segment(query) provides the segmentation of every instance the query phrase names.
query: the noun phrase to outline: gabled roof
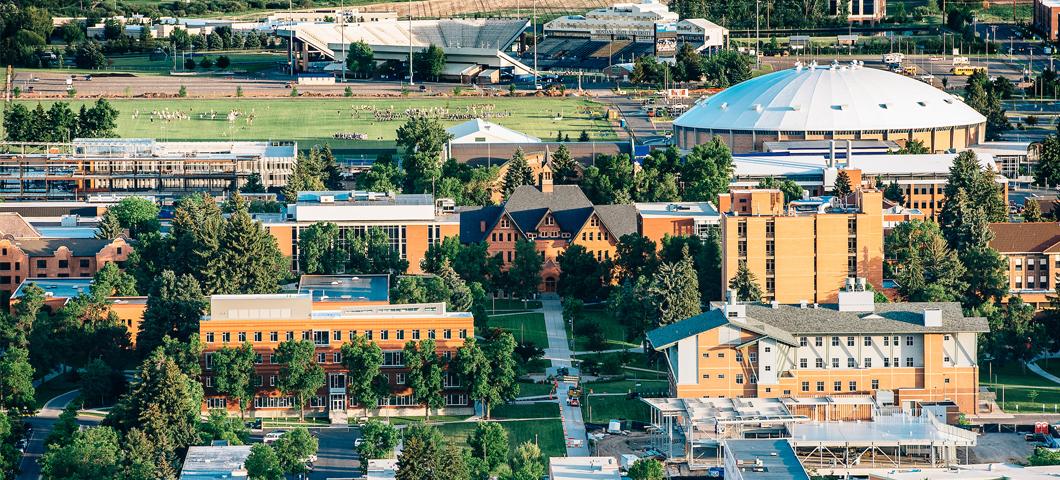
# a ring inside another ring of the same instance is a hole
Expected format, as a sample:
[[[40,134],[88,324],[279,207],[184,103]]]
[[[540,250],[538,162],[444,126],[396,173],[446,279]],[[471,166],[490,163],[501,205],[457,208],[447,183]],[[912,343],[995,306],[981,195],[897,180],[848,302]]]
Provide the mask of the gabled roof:
[[[64,246],[68,248],[74,257],[89,257],[94,256],[116,240],[106,239],[84,238],[52,238],[48,239],[29,239],[21,240],[17,242],[18,247],[24,251],[29,257],[49,257],[53,256],[55,251]]]
[[[460,143],[541,143],[541,139],[505,127],[479,118],[476,118],[446,129],[446,131],[453,137],[451,142],[455,144]]]
[[[1058,243],[1060,243],[1060,223],[1055,222],[1009,223],[992,223],[988,226],[994,235],[994,239],[990,242],[990,246],[1002,253],[1045,253],[1057,248]]]
[[[536,232],[546,214],[551,213],[562,232],[573,234],[581,230],[595,212],[611,234],[617,238],[637,231],[636,207],[632,205],[606,205],[594,206],[577,185],[553,185],[553,192],[545,193],[533,186],[524,185],[515,189],[504,204],[500,206],[489,206],[461,212],[461,240],[466,243],[473,243],[484,240],[487,233],[493,230],[503,214],[507,214],[512,220],[518,230],[525,233]],[[481,227],[484,220],[486,222],[484,232]]]

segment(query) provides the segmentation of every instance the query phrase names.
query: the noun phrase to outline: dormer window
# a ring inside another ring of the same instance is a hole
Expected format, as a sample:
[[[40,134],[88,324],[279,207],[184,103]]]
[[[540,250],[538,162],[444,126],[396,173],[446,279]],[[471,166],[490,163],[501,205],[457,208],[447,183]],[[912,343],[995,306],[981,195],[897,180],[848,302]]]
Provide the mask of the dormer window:
[[[548,214],[545,218],[544,223],[546,226],[550,226],[555,225],[555,220],[553,216],[549,215]]]
[[[510,223],[508,219],[506,218],[502,218],[499,223],[500,224],[500,228],[510,228]]]
[[[597,217],[593,216],[590,220],[590,226],[596,227],[599,226],[599,221]]]

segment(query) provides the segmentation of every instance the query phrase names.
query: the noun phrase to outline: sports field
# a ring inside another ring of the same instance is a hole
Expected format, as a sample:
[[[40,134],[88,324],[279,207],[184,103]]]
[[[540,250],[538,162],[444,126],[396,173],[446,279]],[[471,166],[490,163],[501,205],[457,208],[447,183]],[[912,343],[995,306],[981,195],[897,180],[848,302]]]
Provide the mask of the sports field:
[[[393,146],[397,129],[406,121],[406,109],[416,109],[437,117],[447,127],[475,116],[490,116],[493,122],[547,140],[555,139],[558,130],[576,140],[583,129],[595,140],[615,140],[614,130],[604,118],[604,106],[593,101],[579,98],[397,98],[375,99],[351,98],[306,98],[272,99],[239,98],[219,99],[110,99],[119,113],[117,135],[129,138],[155,138],[161,140],[293,140],[305,146],[326,142],[335,147],[348,148]],[[360,134],[366,137],[362,140],[335,140],[335,134]],[[71,108],[75,111],[88,100],[71,100]],[[35,108],[37,100],[25,100],[28,108]],[[40,101],[46,109],[56,100]]]

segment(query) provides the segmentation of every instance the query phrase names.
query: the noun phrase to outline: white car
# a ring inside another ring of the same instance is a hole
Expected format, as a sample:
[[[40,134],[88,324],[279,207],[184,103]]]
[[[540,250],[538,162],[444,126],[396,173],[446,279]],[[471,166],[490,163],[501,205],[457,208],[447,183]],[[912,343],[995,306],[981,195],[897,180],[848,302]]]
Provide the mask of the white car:
[[[263,443],[270,444],[276,441],[288,432],[284,430],[273,431],[268,433],[264,435],[263,439]]]
[[[353,444],[355,449],[359,448],[364,442],[363,436],[359,438],[355,439],[354,444]]]

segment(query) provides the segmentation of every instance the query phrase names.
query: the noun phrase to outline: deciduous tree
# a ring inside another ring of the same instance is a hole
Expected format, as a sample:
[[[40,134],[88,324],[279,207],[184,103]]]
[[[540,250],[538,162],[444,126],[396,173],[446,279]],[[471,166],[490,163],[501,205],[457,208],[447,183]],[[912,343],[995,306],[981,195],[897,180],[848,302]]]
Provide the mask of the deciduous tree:
[[[406,343],[403,352],[405,365],[408,370],[407,380],[416,398],[425,407],[425,417],[429,421],[431,409],[444,406],[443,381],[443,373],[441,361],[436,352],[436,346],[433,339],[425,339],[418,342],[410,341]]]
[[[239,406],[241,419],[245,416],[246,409],[249,407],[256,389],[253,380],[255,376],[255,360],[256,356],[252,344],[248,342],[238,347],[231,347],[225,346],[213,353],[213,380],[216,391],[234,399]]]
[[[325,383],[325,374],[323,369],[315,360],[315,346],[311,340],[289,340],[279,344],[273,360],[281,365],[276,386],[282,391],[292,395],[299,409],[300,418],[303,418],[309,397],[313,396]]]

